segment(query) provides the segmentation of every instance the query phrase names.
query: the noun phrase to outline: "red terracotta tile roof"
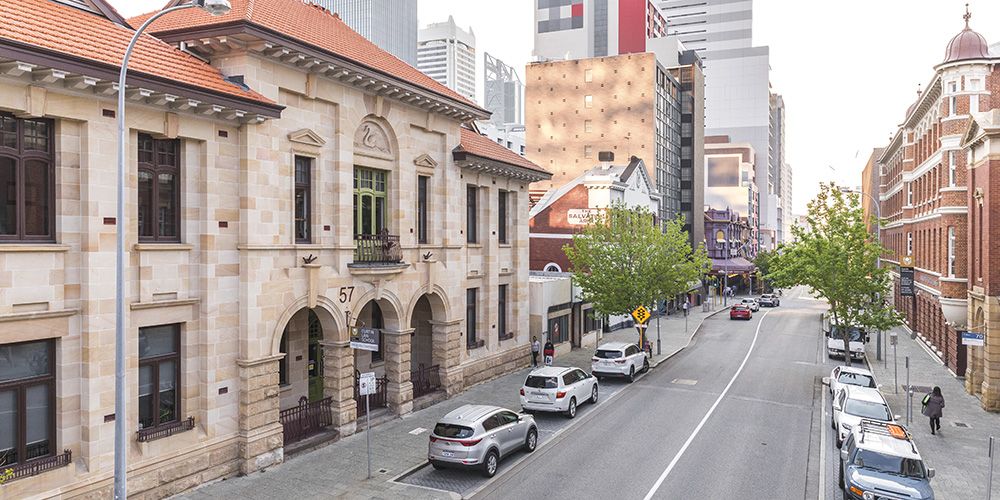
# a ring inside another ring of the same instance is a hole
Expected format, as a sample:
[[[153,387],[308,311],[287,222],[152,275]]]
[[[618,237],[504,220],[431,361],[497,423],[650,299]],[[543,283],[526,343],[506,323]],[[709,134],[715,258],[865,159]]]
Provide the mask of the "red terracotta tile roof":
[[[461,138],[460,147],[469,154],[509,164],[542,173],[551,176],[549,172],[536,164],[475,131],[461,126]]]
[[[377,46],[354,31],[337,16],[316,5],[307,3],[302,0],[231,0],[232,10],[224,16],[213,17],[199,9],[190,9],[173,14],[156,22],[151,28],[154,33],[163,34],[181,32],[188,29],[230,25],[243,22],[272,31],[416,85],[440,95],[480,109],[476,104]],[[128,19],[134,25],[139,25],[152,14],[148,13]]]
[[[49,0],[1,0],[0,5],[0,43],[6,40],[88,60],[120,67],[120,62],[134,31],[117,25],[103,17]],[[254,102],[273,105],[266,97],[226,81],[221,73],[210,65],[151,36],[143,36],[137,44],[129,64],[129,72],[164,78],[213,92]]]

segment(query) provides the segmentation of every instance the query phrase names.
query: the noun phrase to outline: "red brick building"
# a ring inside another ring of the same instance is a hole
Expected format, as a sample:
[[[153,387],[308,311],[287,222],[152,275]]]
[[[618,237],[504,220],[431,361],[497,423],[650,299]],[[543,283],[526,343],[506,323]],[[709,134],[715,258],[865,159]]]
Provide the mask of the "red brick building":
[[[1000,309],[995,305],[1000,288],[1000,276],[990,254],[991,212],[998,210],[989,201],[1000,194],[1000,176],[989,171],[1000,162],[989,155],[991,150],[1000,151],[1000,144],[990,145],[1000,102],[1000,69],[995,67],[1000,57],[990,53],[986,39],[969,28],[967,14],[965,28],[948,43],[944,61],[935,67],[932,79],[908,110],[897,132],[877,160],[879,177],[877,189],[883,221],[882,243],[891,250],[882,261],[897,265],[903,255],[914,259],[916,297],[900,296],[897,273],[894,283],[894,306],[905,315],[908,327],[959,377],[965,377],[968,392],[982,396],[984,408],[999,410],[997,391],[1000,381],[1000,338],[988,328],[993,321],[1000,328]],[[963,346],[960,331],[987,332],[986,347]]]

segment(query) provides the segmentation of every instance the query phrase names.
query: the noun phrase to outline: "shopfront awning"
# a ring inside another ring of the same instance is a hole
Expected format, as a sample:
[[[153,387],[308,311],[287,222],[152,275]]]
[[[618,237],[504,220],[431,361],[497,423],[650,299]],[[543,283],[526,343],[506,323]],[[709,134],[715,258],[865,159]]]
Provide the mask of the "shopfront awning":
[[[712,259],[712,273],[723,273],[728,271],[728,273],[744,273],[753,271],[755,268],[754,264],[742,257],[734,257],[736,258],[724,259]]]

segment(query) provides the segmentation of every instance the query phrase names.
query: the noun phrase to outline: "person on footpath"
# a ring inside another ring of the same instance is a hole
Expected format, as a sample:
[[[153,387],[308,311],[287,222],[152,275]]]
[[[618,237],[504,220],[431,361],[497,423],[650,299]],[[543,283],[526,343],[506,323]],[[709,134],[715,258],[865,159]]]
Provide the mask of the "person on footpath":
[[[532,337],[531,351],[532,363],[532,367],[538,368],[538,356],[541,349],[541,345],[536,336]]]
[[[551,366],[553,362],[554,358],[555,351],[552,342],[547,340],[544,346],[543,353],[544,358],[544,362],[546,366]]]
[[[942,395],[940,387],[935,386],[932,391],[925,396],[922,401],[922,415],[929,417],[932,436],[941,430],[941,419],[943,415],[943,409],[945,406],[945,401]]]
[[[684,316],[686,317],[688,316],[689,306],[689,302],[690,301],[686,300],[685,301],[683,304],[683,308]]]

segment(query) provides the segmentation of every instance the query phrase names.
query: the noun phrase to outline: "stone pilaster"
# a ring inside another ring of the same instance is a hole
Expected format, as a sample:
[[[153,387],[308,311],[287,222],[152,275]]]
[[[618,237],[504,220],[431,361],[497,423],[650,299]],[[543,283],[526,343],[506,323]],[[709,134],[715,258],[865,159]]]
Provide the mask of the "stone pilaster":
[[[391,410],[397,415],[402,415],[412,412],[413,406],[413,388],[411,378],[411,335],[415,329],[396,330],[382,329],[385,345],[385,371],[387,379],[387,401]]]
[[[323,350],[324,376],[324,397],[332,397],[333,422],[341,436],[352,435],[356,430],[357,407],[354,398],[355,369],[354,364],[354,354],[347,341],[321,341],[320,344]]]
[[[283,355],[277,355],[253,360],[238,360],[241,382],[239,432],[241,438],[239,448],[240,470],[241,474],[247,474],[283,462],[283,430],[279,420],[279,362]]]
[[[449,398],[464,390],[464,375],[460,365],[462,358],[462,352],[464,348],[461,337],[461,326],[462,320],[453,320],[451,321],[430,321],[433,330],[432,345],[432,355],[433,363],[439,366],[441,385]]]

